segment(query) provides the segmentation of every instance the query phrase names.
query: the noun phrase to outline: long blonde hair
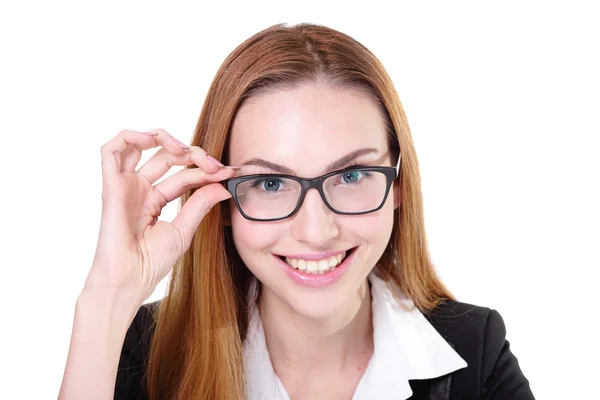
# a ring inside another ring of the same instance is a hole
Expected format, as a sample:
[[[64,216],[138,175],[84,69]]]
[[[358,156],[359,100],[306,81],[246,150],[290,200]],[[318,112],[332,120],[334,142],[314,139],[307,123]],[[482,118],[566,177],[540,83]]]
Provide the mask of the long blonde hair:
[[[354,87],[366,91],[377,102],[387,126],[390,150],[396,155],[402,150],[400,177],[401,205],[394,213],[394,226],[389,243],[378,265],[383,279],[396,284],[422,312],[430,311],[443,299],[454,299],[436,273],[429,256],[426,238],[418,162],[408,124],[400,100],[384,67],[370,51],[351,37],[330,28],[309,24],[300,24],[294,26],[276,25],[261,31],[245,41],[230,54],[219,69],[212,83],[195,129],[192,144],[199,146],[215,157],[227,161],[227,149],[230,128],[237,112],[244,100],[262,91],[324,79],[337,85]],[[224,206],[220,204],[212,209],[199,226],[189,249],[173,269],[168,295],[162,300],[156,314],[156,323],[148,360],[146,386],[151,399],[196,399],[225,400],[245,398],[242,346],[247,330],[249,300],[246,296],[252,276],[241,260],[232,241],[231,230],[223,221]],[[193,190],[182,197],[184,203]]]

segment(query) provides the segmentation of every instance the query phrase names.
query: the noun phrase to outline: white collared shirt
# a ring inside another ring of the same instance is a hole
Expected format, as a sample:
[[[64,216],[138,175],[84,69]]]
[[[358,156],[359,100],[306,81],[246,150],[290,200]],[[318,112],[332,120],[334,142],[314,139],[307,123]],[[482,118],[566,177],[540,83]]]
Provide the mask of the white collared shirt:
[[[432,379],[464,368],[468,365],[435,329],[417,308],[413,306],[413,302],[397,288],[400,301],[405,304],[405,308],[396,300],[386,282],[377,276],[375,272],[371,272],[368,277],[371,284],[374,352],[352,398],[354,400],[376,399],[381,400],[392,399],[396,400],[409,398],[413,394],[408,381],[414,379]],[[243,347],[248,395],[248,400],[291,400],[281,381],[274,372],[267,347],[262,323],[257,308],[253,307],[250,317],[247,337]]]

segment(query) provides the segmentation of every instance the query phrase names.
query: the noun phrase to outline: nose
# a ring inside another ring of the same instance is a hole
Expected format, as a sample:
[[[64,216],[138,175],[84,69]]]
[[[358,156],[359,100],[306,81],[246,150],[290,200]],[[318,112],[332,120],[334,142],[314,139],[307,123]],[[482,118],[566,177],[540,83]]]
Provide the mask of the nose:
[[[318,248],[332,239],[338,236],[339,230],[335,222],[335,213],[328,209],[322,198],[320,196],[317,190],[313,189],[309,189],[306,194],[303,203],[298,211],[292,218],[292,236],[299,241],[305,243],[311,247]]]

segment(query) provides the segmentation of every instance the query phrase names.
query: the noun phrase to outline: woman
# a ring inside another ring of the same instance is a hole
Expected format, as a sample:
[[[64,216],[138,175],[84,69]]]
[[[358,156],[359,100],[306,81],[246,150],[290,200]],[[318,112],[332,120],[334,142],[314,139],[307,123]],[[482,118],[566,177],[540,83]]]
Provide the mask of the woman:
[[[212,84],[189,148],[161,129],[148,132],[123,131],[103,147],[103,213],[96,257],[77,306],[72,341],[60,398],[179,399],[528,399],[534,398],[505,337],[504,323],[497,311],[457,302],[434,271],[427,249],[417,159],[406,118],[392,82],[376,57],[352,38],[326,27],[304,24],[291,27],[276,25],[244,41],[224,62]],[[160,301],[140,306],[174,265],[168,295]],[[163,206],[182,195],[182,209],[172,222],[156,222]],[[162,148],[136,171],[143,150],[158,146]],[[156,184],[172,165],[186,165],[184,170]]]

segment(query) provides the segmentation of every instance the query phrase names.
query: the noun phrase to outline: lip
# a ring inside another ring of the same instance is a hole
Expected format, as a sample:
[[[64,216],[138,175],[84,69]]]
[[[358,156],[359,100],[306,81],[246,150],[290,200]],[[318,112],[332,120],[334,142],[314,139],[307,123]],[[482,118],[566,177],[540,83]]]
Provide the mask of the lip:
[[[293,268],[284,261],[277,255],[273,254],[274,257],[279,265],[294,282],[300,285],[308,287],[321,287],[333,284],[339,280],[348,269],[354,258],[357,247],[351,249],[351,253],[332,271],[322,274],[309,274]],[[301,258],[308,255],[297,255],[293,257]],[[343,252],[336,252],[330,252],[332,256]],[[322,253],[320,258],[326,258],[322,256],[330,253]]]

